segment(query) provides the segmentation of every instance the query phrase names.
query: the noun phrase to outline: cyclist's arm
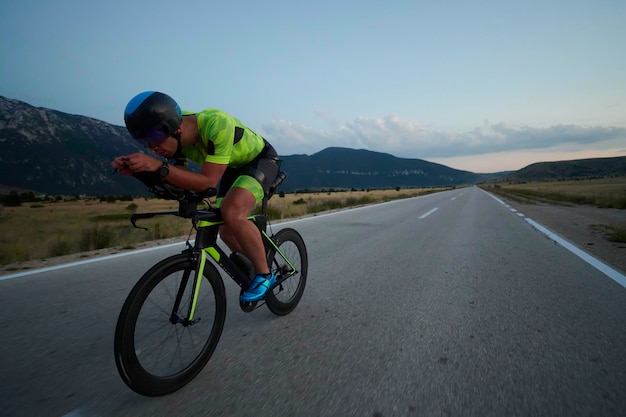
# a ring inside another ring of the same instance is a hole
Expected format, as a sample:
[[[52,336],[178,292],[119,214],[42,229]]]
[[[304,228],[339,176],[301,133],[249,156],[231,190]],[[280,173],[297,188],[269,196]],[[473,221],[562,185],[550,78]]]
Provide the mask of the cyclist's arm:
[[[169,165],[169,175],[165,176],[165,181],[176,186],[193,191],[200,192],[205,190],[211,187],[215,188],[220,180],[227,167],[225,164],[217,164],[208,162],[204,162],[200,173],[190,172],[183,168]]]
[[[219,164],[208,162],[203,162],[201,173],[187,171],[184,167],[169,165],[169,174],[165,177],[165,181],[181,188],[197,192],[201,192],[211,187],[216,187],[227,167],[227,164]],[[149,155],[141,153],[137,153],[119,158],[125,163],[124,173],[130,175],[135,172],[158,172],[163,162],[160,160]],[[117,167],[118,163],[113,167]]]

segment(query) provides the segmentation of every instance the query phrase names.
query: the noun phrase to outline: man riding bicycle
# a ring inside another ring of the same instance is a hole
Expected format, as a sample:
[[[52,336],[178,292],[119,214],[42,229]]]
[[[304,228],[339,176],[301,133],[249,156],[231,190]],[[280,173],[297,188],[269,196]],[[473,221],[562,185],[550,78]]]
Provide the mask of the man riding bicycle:
[[[124,117],[126,126],[131,135],[163,158],[189,159],[202,165],[200,173],[192,172],[179,165],[170,165],[164,161],[143,153],[119,156],[113,160],[112,166],[125,176],[140,172],[154,172],[167,182],[178,187],[198,192],[214,187],[218,189],[216,205],[220,208],[224,224],[220,229],[220,236],[232,251],[242,253],[250,259],[256,271],[256,276],[249,289],[240,296],[241,301],[249,302],[261,300],[275,282],[275,275],[269,271],[259,230],[247,218],[251,210],[261,201],[276,177],[279,169],[278,155],[269,143],[234,117],[221,110],[207,109],[197,113],[182,111],[174,99],[163,93],[152,91],[145,91],[132,98],[125,108]]]

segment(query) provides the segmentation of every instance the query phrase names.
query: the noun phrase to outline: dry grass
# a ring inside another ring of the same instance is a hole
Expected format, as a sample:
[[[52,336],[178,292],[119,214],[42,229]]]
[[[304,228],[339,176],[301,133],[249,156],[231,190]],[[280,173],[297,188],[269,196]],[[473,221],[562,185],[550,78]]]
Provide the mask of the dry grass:
[[[345,207],[351,207],[366,204],[388,201],[395,199],[407,198],[439,191],[450,188],[416,188],[414,189],[401,189],[399,192],[394,189],[386,190],[358,191],[343,191],[327,192],[286,194],[285,197],[274,196],[269,203],[270,208],[268,211],[271,219],[282,219],[299,217],[305,215]]]
[[[487,190],[524,203],[545,203],[570,205],[585,204],[603,208],[611,208],[626,209],[626,177],[546,182],[514,184],[491,184],[483,186]]]
[[[128,220],[132,212],[126,208],[131,204],[137,205],[137,211],[162,211],[177,210],[177,202],[152,199],[136,199],[132,202],[121,202],[111,203],[81,200],[72,202],[40,203],[26,203],[18,207],[0,207],[0,264],[46,258],[115,246],[130,248],[139,242],[182,235],[189,232],[190,226],[188,222],[173,216],[165,216],[143,221],[150,231],[135,230]]]
[[[545,182],[514,184],[491,184],[482,186],[487,190],[523,204],[533,204],[542,203],[574,206],[579,205],[589,205],[601,208],[626,209],[626,177]],[[626,222],[624,226],[598,225],[603,228],[608,240],[615,242],[626,243]],[[626,218],[626,211],[623,216]]]
[[[131,249],[141,242],[188,235],[191,229],[191,221],[172,216],[162,216],[140,221],[140,225],[147,227],[148,231],[133,228],[128,219],[132,212],[175,211],[179,208],[177,201],[137,198],[132,201],[110,203],[91,200],[63,202],[26,203],[18,207],[0,207],[0,265],[52,257],[111,247]],[[399,191],[391,190],[333,192],[334,193],[287,194],[283,197],[275,196],[269,202],[269,215],[272,220],[298,217],[308,214],[337,208],[410,197],[437,191],[442,189],[404,189]]]

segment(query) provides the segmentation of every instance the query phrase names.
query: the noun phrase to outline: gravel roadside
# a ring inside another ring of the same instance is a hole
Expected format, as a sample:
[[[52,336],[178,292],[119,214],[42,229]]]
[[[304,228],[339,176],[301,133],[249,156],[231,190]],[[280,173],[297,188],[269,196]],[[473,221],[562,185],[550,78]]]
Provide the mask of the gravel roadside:
[[[626,275],[626,243],[611,242],[607,237],[608,233],[608,227],[617,227],[626,228],[626,210],[614,209],[606,209],[588,206],[567,206],[544,204],[524,204],[499,196],[504,201],[522,214],[554,232],[606,264]]]

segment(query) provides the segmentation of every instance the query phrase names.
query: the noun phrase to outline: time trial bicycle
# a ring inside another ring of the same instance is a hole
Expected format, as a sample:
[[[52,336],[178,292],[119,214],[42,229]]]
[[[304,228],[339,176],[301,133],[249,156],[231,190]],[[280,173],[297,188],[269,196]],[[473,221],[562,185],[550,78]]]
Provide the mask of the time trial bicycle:
[[[195,237],[193,243],[188,240],[182,253],[167,257],[150,268],[134,286],[123,305],[116,326],[114,342],[115,362],[121,378],[135,392],[148,396],[162,396],[180,389],[197,376],[207,363],[215,350],[221,335],[225,319],[227,298],[224,284],[217,266],[239,285],[242,293],[250,286],[255,274],[252,263],[240,253],[227,254],[217,243],[219,226],[223,224],[219,209],[211,206],[207,199],[217,193],[214,188],[198,193],[184,190],[153,178],[148,181],[140,178],[157,197],[179,200],[179,211],[132,214],[130,222],[138,229],[137,220],[163,215],[174,215],[191,220]],[[262,301],[254,302],[238,302],[243,312],[250,312],[265,304],[275,315],[286,315],[295,309],[303,294],[307,277],[308,262],[306,246],[300,234],[292,228],[284,228],[275,233],[268,233],[267,202],[287,175],[282,171],[262,201],[260,213],[247,218],[256,225],[262,237],[269,267],[276,275],[276,282]],[[207,209],[198,209],[198,204],[204,201],[209,205]]]

